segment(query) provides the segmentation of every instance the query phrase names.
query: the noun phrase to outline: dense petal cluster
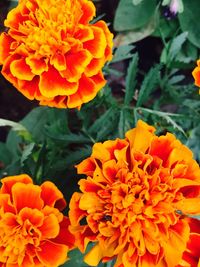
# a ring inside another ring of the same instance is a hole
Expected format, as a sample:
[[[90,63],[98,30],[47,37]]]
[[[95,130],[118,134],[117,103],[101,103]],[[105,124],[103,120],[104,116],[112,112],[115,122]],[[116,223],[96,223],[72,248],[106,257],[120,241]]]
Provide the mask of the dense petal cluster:
[[[197,60],[197,68],[196,66],[192,73],[193,76],[195,80],[195,85],[199,87],[200,87],[200,60]]]
[[[66,203],[61,192],[57,188],[54,184],[48,181],[44,182],[41,186],[34,185],[31,178],[27,175],[19,175],[4,178],[1,180],[2,184],[0,191],[0,266],[5,267],[36,267],[34,266],[45,267],[59,266],[65,262],[66,260],[68,250],[73,247],[74,239],[72,235],[68,232],[69,219],[60,212],[65,207]]]
[[[192,152],[171,134],[156,136],[154,127],[148,125],[142,121],[138,121],[137,127],[127,132],[125,139],[118,139],[95,144],[90,157],[81,162],[77,167],[78,173],[87,175],[87,179],[81,179],[79,183],[81,193],[75,192],[71,198],[69,216],[71,224],[69,229],[74,233],[77,247],[84,253],[88,242],[92,241],[96,244],[85,257],[85,261],[92,266],[97,266],[100,260],[105,261],[116,259],[114,267],[173,267],[178,266],[197,267],[200,254],[200,224],[199,220],[188,218],[189,214],[194,217],[200,213],[200,167],[193,158]]]
[[[102,73],[102,68],[106,62],[112,58],[112,40],[113,36],[110,32],[105,22],[101,20],[93,24],[89,24],[95,15],[95,7],[91,0],[19,0],[18,6],[10,11],[5,21],[5,25],[8,29],[8,33],[2,33],[0,37],[0,64],[3,64],[2,73],[6,79],[12,83],[21,93],[31,100],[34,99],[39,100],[41,105],[46,105],[61,108],[73,108],[78,107],[94,98],[99,90],[105,85],[105,80]]]

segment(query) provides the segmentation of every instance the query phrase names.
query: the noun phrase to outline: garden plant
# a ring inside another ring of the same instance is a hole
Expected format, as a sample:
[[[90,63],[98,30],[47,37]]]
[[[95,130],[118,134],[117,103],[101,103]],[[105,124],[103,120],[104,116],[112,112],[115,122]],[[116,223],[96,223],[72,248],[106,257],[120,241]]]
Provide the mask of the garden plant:
[[[59,0],[7,0],[7,6],[1,12],[2,21],[0,39],[0,58],[1,72],[0,107],[0,267],[85,267],[89,266],[110,267],[200,267],[200,99],[199,95],[200,79],[200,26],[199,22],[200,10],[199,0]],[[11,111],[26,103],[32,105],[25,111],[26,115],[17,120],[6,109],[5,100],[14,95],[18,96],[10,103]]]

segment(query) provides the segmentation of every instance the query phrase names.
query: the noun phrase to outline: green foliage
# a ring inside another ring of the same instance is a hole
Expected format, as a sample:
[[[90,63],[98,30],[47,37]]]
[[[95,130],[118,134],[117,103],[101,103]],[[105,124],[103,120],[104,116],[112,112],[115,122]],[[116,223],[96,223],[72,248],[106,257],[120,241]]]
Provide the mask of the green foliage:
[[[132,0],[121,0],[117,9],[115,18],[114,23],[114,27],[116,31],[124,31],[136,29],[141,27],[145,25],[151,17],[153,14],[156,7],[156,1],[154,0],[144,0],[137,5],[134,5]]]
[[[199,20],[200,8],[199,1],[197,0],[190,1],[186,0],[183,0],[184,10],[184,12],[180,14],[179,15],[179,20],[182,31],[187,31],[188,33],[188,39],[195,45],[200,48],[200,41],[199,43],[200,37],[200,27],[198,21]]]

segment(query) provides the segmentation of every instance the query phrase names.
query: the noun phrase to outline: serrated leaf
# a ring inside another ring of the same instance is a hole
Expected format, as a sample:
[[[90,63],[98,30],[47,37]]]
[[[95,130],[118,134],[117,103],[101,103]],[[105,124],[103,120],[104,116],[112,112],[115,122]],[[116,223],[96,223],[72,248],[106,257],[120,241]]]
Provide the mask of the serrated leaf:
[[[180,118],[184,116],[180,114],[176,114],[167,112],[163,112],[155,110],[153,110],[145,108],[138,108],[140,109],[136,109],[144,112],[147,112],[151,114],[156,115],[164,119],[170,124],[171,124],[173,128],[178,130],[179,131],[184,135],[186,136],[186,134],[182,127],[177,124],[171,117],[175,117]]]
[[[54,133],[48,130],[48,127],[45,133],[47,136],[55,140],[60,141],[66,142],[69,143],[78,143],[76,144],[81,143],[79,144],[84,143],[91,143],[91,140],[89,138],[82,134],[75,134],[71,133],[67,134],[60,134],[56,132]]]
[[[130,45],[123,45],[118,47],[115,52],[112,60],[111,63],[115,63],[123,60],[128,59],[132,57],[132,52],[131,52],[135,47],[135,46],[128,44]]]
[[[36,143],[31,143],[27,145],[26,145],[23,150],[23,152],[21,158],[21,165],[23,166],[25,161],[26,161],[31,154],[34,148],[35,144]]]
[[[138,62],[139,58],[137,53],[135,53],[129,65],[126,78],[126,86],[125,97],[124,104],[127,105],[130,103],[134,95],[135,87],[137,82],[136,78],[138,67]]]
[[[118,126],[119,138],[124,138],[125,133],[131,128],[131,124],[133,124],[133,119],[131,115],[130,117],[129,111],[125,109],[122,109],[120,112],[119,122]]]
[[[136,107],[142,106],[143,103],[147,100],[149,96],[152,92],[157,86],[159,82],[160,74],[161,65],[158,64],[150,69],[150,70],[145,77],[141,86],[138,97],[136,105]]]

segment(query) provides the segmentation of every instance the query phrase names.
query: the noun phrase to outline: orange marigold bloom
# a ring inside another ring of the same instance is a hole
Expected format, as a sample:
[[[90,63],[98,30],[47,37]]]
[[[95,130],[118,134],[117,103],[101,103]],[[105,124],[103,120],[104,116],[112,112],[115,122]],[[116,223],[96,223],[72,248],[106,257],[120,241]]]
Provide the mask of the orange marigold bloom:
[[[65,262],[67,258],[67,253],[69,249],[73,247],[74,239],[68,230],[69,223],[69,219],[63,215],[60,211],[64,209],[66,204],[62,194],[53,183],[46,181],[40,186],[34,185],[31,178],[27,175],[22,175],[6,177],[1,180],[2,184],[0,191],[0,266],[5,267],[32,267],[36,266],[41,267],[54,267],[59,266]]]
[[[97,242],[85,258],[85,262],[92,266],[96,266],[100,260],[105,262],[116,258],[115,267],[170,267],[181,266],[194,267],[198,265],[200,246],[200,224],[197,228],[198,220],[188,220],[187,214],[194,215],[200,214],[200,167],[193,158],[192,152],[170,133],[160,136],[154,135],[155,128],[139,120],[136,127],[126,133],[126,138],[94,144],[91,156],[80,163],[77,167],[78,173],[87,175],[87,179],[81,179],[79,182],[81,193],[75,192],[71,198],[69,216],[71,224],[69,229],[75,236],[76,244],[83,253],[89,241]]]
[[[195,85],[200,87],[200,60],[197,60],[197,67],[193,70],[192,74],[195,80]]]
[[[2,73],[6,79],[12,83],[21,93],[31,100],[35,99],[40,101],[40,105],[46,105],[61,108],[73,108],[78,107],[94,98],[99,90],[105,85],[105,80],[102,73],[102,68],[107,60],[111,60],[112,56],[112,40],[113,36],[110,32],[105,22],[101,20],[93,24],[89,24],[95,15],[95,7],[92,1],[86,0],[19,0],[18,6],[9,12],[4,24],[8,29],[8,33],[2,33],[0,37],[0,64],[3,64]]]

